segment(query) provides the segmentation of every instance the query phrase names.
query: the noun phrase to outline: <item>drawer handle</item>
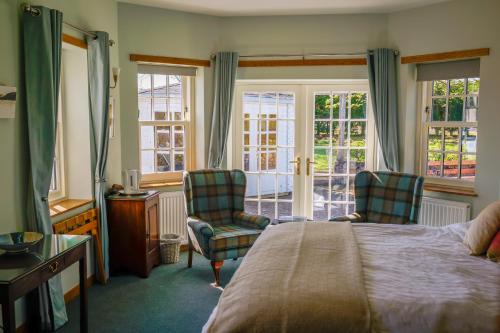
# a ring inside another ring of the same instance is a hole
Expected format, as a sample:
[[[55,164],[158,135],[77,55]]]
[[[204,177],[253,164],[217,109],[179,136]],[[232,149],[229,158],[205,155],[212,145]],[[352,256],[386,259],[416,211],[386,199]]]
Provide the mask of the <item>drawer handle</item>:
[[[53,262],[55,263],[49,265],[49,269],[50,269],[52,273],[55,273],[57,270],[59,266],[59,264],[57,260],[56,262]]]

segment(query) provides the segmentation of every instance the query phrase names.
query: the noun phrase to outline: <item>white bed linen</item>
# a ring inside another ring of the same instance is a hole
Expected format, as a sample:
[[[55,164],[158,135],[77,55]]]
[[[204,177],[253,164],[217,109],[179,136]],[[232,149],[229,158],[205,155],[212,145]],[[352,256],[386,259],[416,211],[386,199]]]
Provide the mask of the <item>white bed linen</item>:
[[[500,332],[500,265],[481,257],[469,256],[467,248],[461,243],[469,223],[462,223],[440,228],[433,228],[424,226],[356,224],[354,229],[361,255],[365,285],[371,312],[372,331],[377,332]]]
[[[371,332],[500,332],[500,264],[492,262],[482,257],[470,256],[466,247],[461,243],[469,223],[456,224],[441,228],[434,228],[417,225],[384,225],[361,223],[354,225],[354,231],[359,247],[363,269],[365,287],[371,312]],[[204,327],[203,332],[210,325],[217,311],[216,307]]]

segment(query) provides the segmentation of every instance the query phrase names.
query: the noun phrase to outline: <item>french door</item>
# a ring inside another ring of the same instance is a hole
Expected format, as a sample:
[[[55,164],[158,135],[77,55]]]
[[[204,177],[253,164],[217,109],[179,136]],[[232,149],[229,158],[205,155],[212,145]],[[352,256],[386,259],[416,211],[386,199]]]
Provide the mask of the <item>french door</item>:
[[[373,165],[373,150],[374,134],[368,100],[368,87],[365,82],[345,83],[330,84],[280,84],[276,85],[264,84],[237,84],[236,95],[236,107],[232,125],[232,167],[244,170],[247,176],[247,185],[245,201],[246,211],[274,218],[292,215],[302,215],[315,220],[325,220],[333,216],[344,215],[354,210],[353,180],[356,173],[365,169],[371,169]]]

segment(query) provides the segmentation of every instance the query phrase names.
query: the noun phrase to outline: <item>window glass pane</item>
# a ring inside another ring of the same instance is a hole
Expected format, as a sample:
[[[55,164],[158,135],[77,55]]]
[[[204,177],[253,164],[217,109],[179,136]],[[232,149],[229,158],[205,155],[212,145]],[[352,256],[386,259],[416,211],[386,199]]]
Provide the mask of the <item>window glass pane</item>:
[[[438,81],[433,81],[433,96],[445,96],[447,93],[447,81],[445,80],[440,80]]]
[[[289,172],[293,172],[293,169],[294,165],[289,162],[294,160],[294,155],[293,148],[278,148],[277,151],[277,171],[283,173]]]
[[[442,150],[443,148],[442,143],[443,145],[443,136],[442,138],[443,131],[441,127],[429,127],[428,134],[428,149],[431,150]]]
[[[245,196],[248,198],[257,198],[258,196],[258,175],[254,174],[246,174],[247,182]]]
[[[292,216],[293,213],[292,204],[291,202],[278,202],[278,217],[288,216]]]
[[[320,176],[318,177],[314,177],[313,188],[314,193],[313,196],[313,200],[316,201],[328,201],[329,192],[329,177],[327,176]]]
[[[350,152],[350,164],[349,173],[352,174],[356,174],[361,171],[365,170],[366,160],[366,151],[363,149],[351,149]]]
[[[261,212],[260,214],[267,217],[271,219],[275,219],[276,218],[275,209],[275,202],[262,202],[260,203],[261,207]]]
[[[244,171],[258,171],[258,161],[257,148],[255,147],[245,147],[244,150],[243,155],[243,159]]]
[[[458,165],[459,155],[455,153],[446,153],[444,159],[444,168],[443,166],[444,177],[451,178],[457,178],[458,176]]]
[[[293,194],[293,176],[291,175],[278,175],[278,199],[281,200],[292,200]]]
[[[329,145],[330,133],[330,122],[328,121],[316,121],[315,124],[315,131],[314,142],[315,146],[327,146]]]
[[[141,126],[141,149],[153,149],[154,147],[154,126]]]
[[[268,166],[268,170],[276,170],[276,149],[270,149],[268,152],[267,156]]]
[[[332,124],[332,145],[335,146],[347,146],[348,142],[347,137],[348,133],[347,126],[348,122],[346,121],[333,121]]]
[[[462,152],[467,153],[475,153],[476,151],[477,137],[477,128],[475,127],[464,127],[466,128],[462,128]]]
[[[165,120],[167,119],[166,115],[167,109],[166,98],[155,98],[154,100],[153,107],[153,111],[155,116],[155,120]]]
[[[446,108],[446,98],[434,98],[432,101],[432,121],[443,121],[445,120]]]
[[[170,152],[158,151],[156,156],[157,158],[157,172],[164,172],[171,171],[170,154]]]
[[[346,189],[348,178],[347,176],[332,176],[331,183],[332,181],[331,188],[331,200],[334,201],[344,201],[347,199],[346,194]]]
[[[154,171],[154,151],[152,150],[145,150],[141,152],[141,172],[144,173],[153,173]]]
[[[364,121],[353,121],[351,122],[350,131],[350,146],[353,147],[364,147],[366,144],[366,122]]]
[[[166,85],[167,75],[155,74],[153,76],[153,88],[154,86],[153,93],[154,97],[166,97],[167,95],[167,90]]]
[[[314,162],[316,163],[314,166],[314,172],[317,173],[328,173],[329,171],[329,159],[330,149],[322,148],[315,148],[314,151]]]
[[[175,126],[174,129],[174,147],[177,148],[183,148],[184,146],[184,127],[182,126]]]
[[[245,212],[249,213],[250,214],[257,215],[259,214],[258,207],[258,201],[245,201]]]
[[[464,154],[462,155],[461,168],[461,179],[472,181],[474,181],[476,173],[476,155],[474,154]]]
[[[141,97],[150,97],[151,95],[151,75],[149,74],[138,74],[137,76],[138,90],[138,95]]]
[[[317,94],[319,95],[315,95],[315,119],[330,119],[331,115],[331,98],[329,94]]]
[[[449,99],[448,110],[448,121],[462,121],[463,119],[463,115],[464,101],[463,97],[453,97]]]
[[[245,116],[248,115],[248,118],[258,118],[260,106],[259,108],[259,94],[257,93],[248,92],[243,94],[243,112]]]
[[[293,119],[295,115],[294,113],[295,107],[294,103],[295,103],[294,93],[279,93],[279,108],[278,112],[279,114],[279,118],[288,118]]]
[[[139,116],[139,120],[142,121],[147,121],[152,119],[151,116],[151,100],[152,99],[148,98],[139,97],[138,100]]]
[[[477,121],[478,101],[478,96],[467,96],[466,100],[465,111],[465,117],[464,121],[469,122],[475,122]]]
[[[459,128],[457,127],[446,127],[445,130],[444,141],[445,139],[445,151],[458,152],[459,150],[459,143],[460,137]]]
[[[351,118],[354,119],[362,119],[366,118],[366,94],[364,93],[352,93],[351,96]]]
[[[184,152],[182,151],[175,151],[174,154],[174,165],[175,171],[182,171],[185,169],[184,164]]]
[[[333,95],[333,119],[347,119],[348,114],[347,113],[347,104],[348,94],[340,94],[336,95]]]
[[[261,114],[267,115],[272,114],[276,114],[277,112],[277,94],[273,92],[271,93],[265,93],[261,95]]]
[[[441,176],[442,174],[441,170],[442,162],[442,153],[432,152],[428,152],[427,173],[427,175],[432,176]]]
[[[324,221],[328,220],[328,203],[322,202],[314,202],[313,205],[313,219],[316,221]]]
[[[262,198],[270,199],[274,199],[276,194],[275,183],[275,175],[273,174],[261,174],[260,177],[260,194]]]
[[[351,175],[349,177],[349,184],[348,199],[349,201],[353,201],[355,200],[354,185],[355,176]]]
[[[467,79],[467,81],[468,85],[467,86],[467,92],[468,94],[475,93],[479,93],[480,81],[480,79],[478,78],[471,78]]]
[[[156,127],[157,135],[157,141],[156,139],[157,144],[157,148],[165,149],[170,148],[170,143],[171,137],[170,130],[170,126],[158,126]]]
[[[245,130],[244,139],[244,145],[252,145],[254,146],[258,144],[258,121],[256,120],[251,120],[249,119],[244,121],[244,132]]]
[[[342,216],[346,215],[347,211],[347,204],[341,203],[332,203],[331,212],[331,218]]]
[[[347,172],[347,149],[332,149],[332,172],[335,174],[346,174]]]
[[[458,95],[462,95],[465,94],[465,80],[463,79],[453,79],[455,80],[450,80],[450,94]]]

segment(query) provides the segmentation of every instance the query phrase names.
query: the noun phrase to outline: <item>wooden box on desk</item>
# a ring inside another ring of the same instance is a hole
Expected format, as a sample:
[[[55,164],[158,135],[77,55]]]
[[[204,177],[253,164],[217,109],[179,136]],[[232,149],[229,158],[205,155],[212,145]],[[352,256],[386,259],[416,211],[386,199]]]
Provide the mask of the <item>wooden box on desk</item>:
[[[131,196],[113,195],[107,197],[107,210],[108,222],[109,244],[110,268],[111,272],[121,269],[126,269],[142,277],[148,277],[152,268],[160,264],[159,237],[159,192],[150,190],[147,194],[139,196]]]

